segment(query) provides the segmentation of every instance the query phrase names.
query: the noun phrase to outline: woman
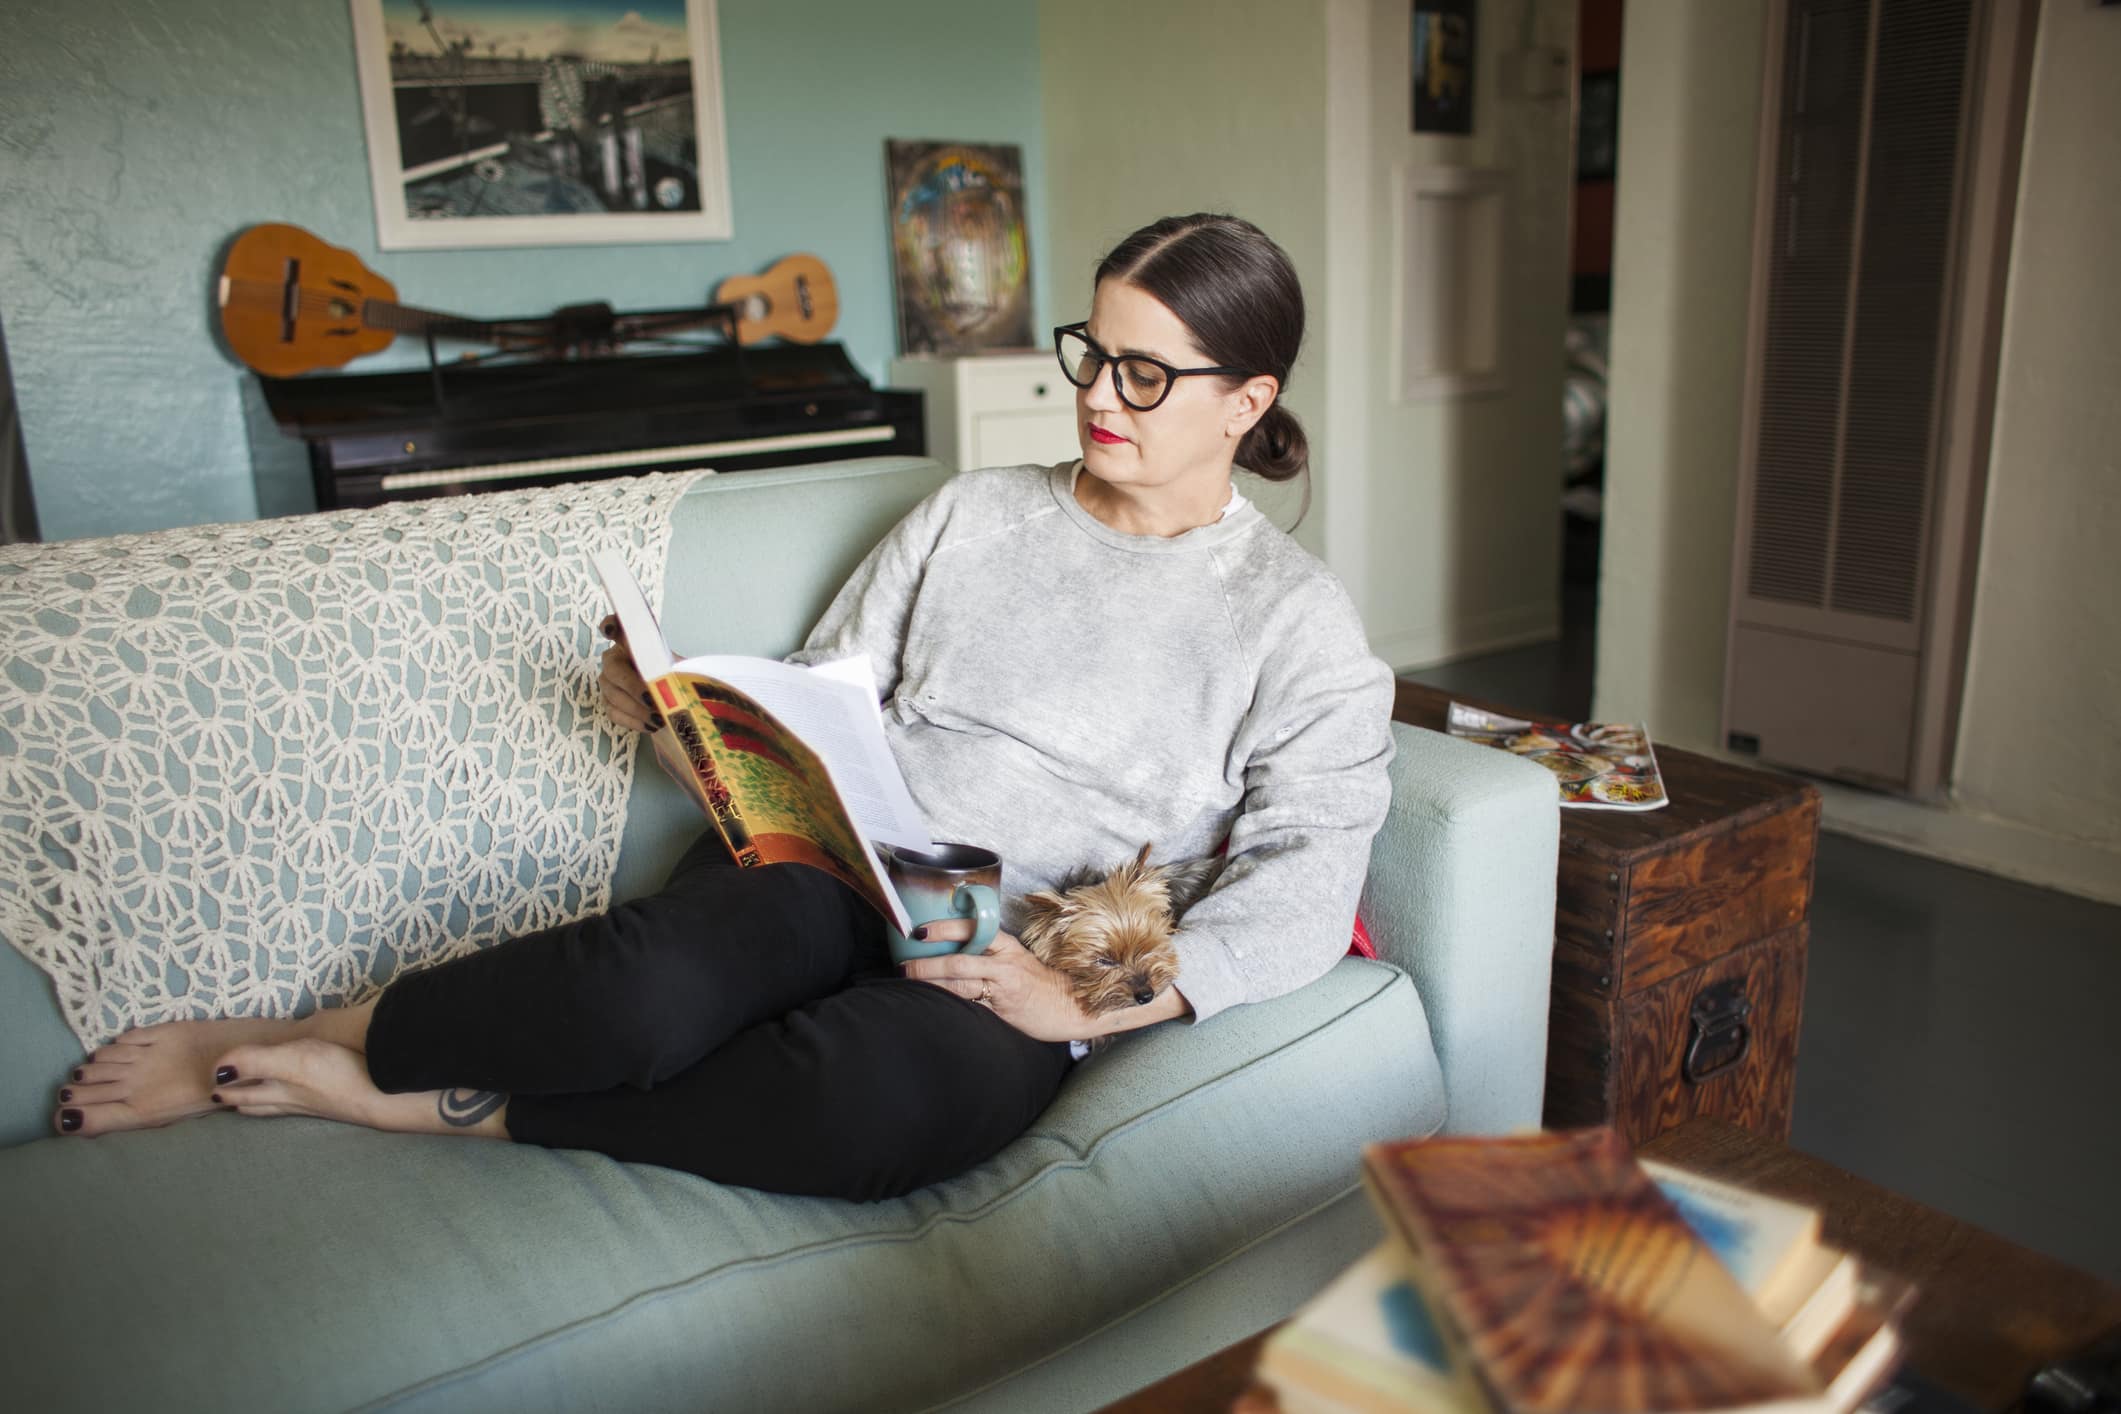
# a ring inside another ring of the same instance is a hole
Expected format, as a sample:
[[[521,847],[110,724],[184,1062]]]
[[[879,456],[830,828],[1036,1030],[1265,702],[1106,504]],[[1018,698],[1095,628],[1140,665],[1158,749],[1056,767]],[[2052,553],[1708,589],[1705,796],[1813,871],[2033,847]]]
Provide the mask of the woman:
[[[1303,337],[1302,292],[1285,254],[1248,222],[1195,215],[1157,222],[1123,241],[1099,267],[1089,320],[1056,331],[1056,347],[1077,395],[1081,461],[961,474],[923,502],[864,560],[792,662],[868,654],[886,697],[887,735],[936,837],[986,845],[1004,857],[1004,929],[986,952],[891,965],[879,919],[836,879],[799,865],[739,870],[710,829],[656,895],[400,977],[373,1001],[292,1021],[180,1022],[133,1030],[97,1052],[60,1092],[59,1130],[86,1136],[231,1108],[244,1115],[318,1114],[389,1130],[468,1134],[597,1151],[774,1191],[880,1199],[955,1175],[1003,1148],[1045,1109],[1072,1063],[1071,1043],[1282,994],[1323,973],[1345,945],[1372,838],[1387,808],[1391,683],[1337,580],[1232,489],[1234,464],[1281,481],[1305,472],[1302,428],[1278,401]],[[1182,921],[1177,984],[1128,1012],[1092,1018],[1014,936],[1015,900],[1080,866],[1128,860],[1147,840],[1161,860],[1230,852],[1216,886]],[[645,688],[621,644],[604,654],[601,694],[618,723],[650,727]],[[966,940],[971,924],[951,919],[929,935]]]

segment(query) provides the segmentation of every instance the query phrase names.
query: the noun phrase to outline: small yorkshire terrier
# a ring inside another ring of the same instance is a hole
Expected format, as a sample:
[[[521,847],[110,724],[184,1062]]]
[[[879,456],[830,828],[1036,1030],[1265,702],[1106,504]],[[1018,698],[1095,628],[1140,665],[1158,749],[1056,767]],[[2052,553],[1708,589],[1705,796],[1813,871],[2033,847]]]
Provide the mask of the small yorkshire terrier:
[[[1217,857],[1157,866],[1148,865],[1150,846],[1145,843],[1136,859],[1108,872],[1087,866],[1061,880],[1057,889],[1025,895],[1021,942],[1044,963],[1062,973],[1079,1005],[1089,1014],[1101,1015],[1148,1003],[1175,980],[1179,968],[1173,938],[1179,917],[1210,890],[1225,861]]]

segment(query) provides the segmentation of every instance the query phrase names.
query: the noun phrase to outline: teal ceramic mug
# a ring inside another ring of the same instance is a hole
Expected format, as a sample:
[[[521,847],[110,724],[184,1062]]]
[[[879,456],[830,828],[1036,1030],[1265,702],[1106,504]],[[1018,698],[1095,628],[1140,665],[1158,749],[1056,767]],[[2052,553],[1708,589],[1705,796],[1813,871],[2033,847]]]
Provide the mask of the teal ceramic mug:
[[[994,940],[1000,924],[999,898],[1002,866],[998,854],[966,844],[939,843],[926,850],[897,846],[881,847],[886,874],[915,926],[944,919],[964,918],[976,921],[976,931],[971,941],[961,944],[946,940],[922,941],[903,936],[895,926],[885,925],[891,956],[897,963],[958,952],[981,954]]]

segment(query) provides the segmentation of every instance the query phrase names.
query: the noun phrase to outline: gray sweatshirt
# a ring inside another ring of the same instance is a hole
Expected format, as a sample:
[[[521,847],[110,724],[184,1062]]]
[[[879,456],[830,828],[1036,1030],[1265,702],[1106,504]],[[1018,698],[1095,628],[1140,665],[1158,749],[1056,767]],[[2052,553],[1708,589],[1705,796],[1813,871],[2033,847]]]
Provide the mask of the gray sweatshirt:
[[[963,472],[922,502],[862,561],[792,662],[807,664],[867,653],[883,691],[887,739],[937,839],[984,845],[1004,858],[1004,926],[1016,931],[1022,896],[1083,865],[1117,866],[1151,843],[1153,863],[1211,855],[1227,837],[1230,860],[1214,889],[1185,915],[1177,939],[1180,989],[1200,1021],[1233,1004],[1269,999],[1315,980],[1346,952],[1372,839],[1388,808],[1393,675],[1370,651],[1354,605],[1330,571],[1242,498],[1217,522],[1168,539],[1119,533],[1091,516],[1072,495],[1079,462]]]

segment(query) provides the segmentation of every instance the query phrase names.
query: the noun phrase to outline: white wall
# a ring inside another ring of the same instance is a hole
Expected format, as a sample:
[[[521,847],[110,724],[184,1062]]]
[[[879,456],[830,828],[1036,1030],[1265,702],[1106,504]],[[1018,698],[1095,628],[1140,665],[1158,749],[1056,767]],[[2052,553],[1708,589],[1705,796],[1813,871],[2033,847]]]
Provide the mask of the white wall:
[[[1306,293],[1310,326],[1305,352],[1291,375],[1288,404],[1305,425],[1314,453],[1315,504],[1296,534],[1315,553],[1323,553],[1323,504],[1336,477],[1323,425],[1324,386],[1316,305],[1325,286],[1324,31],[1319,4],[1257,0],[1041,0],[1039,30],[1046,150],[1046,221],[1054,324],[1087,317],[1095,265],[1110,248],[1132,231],[1165,215],[1218,210],[1252,220],[1289,252]],[[1296,520],[1298,494],[1249,477],[1241,489],[1286,528]]]
[[[2121,562],[2121,290],[2113,267],[2121,224],[2121,11],[2051,0],[2043,8],[2036,50],[2010,270],[1980,570],[1954,783],[1955,803],[1974,812],[2028,823],[2048,834],[2121,848]]]
[[[1411,135],[1408,6],[1401,0],[1168,0],[1149,6],[1101,0],[1045,0],[1039,23],[1055,316],[1086,307],[1094,261],[1126,232],[1165,213],[1225,209],[1253,220],[1287,248],[1305,285],[1310,330],[1289,398],[1312,438],[1317,496],[1297,537],[1339,572],[1361,608],[1376,651],[1402,669],[1558,633],[1561,347],[1566,308],[1570,122],[1568,98],[1525,100],[1504,88],[1505,53],[1521,45],[1528,12],[1536,41],[1574,53],[1574,0],[1486,0],[1480,11],[1475,134],[1467,139]],[[1505,392],[1456,402],[1398,403],[1390,384],[1396,286],[1395,204],[1401,172],[1421,164],[1491,167],[1505,176],[1509,238],[1504,338],[1511,366]],[[1294,500],[1246,486],[1286,526]]]
[[[1698,749],[1719,746],[1747,328],[1755,177],[1765,33],[1766,0],[1724,0],[1713,8],[1687,0],[1628,0],[1624,25],[1600,598],[1593,714],[1600,719],[1646,721],[1654,739]]]
[[[1363,96],[1336,124],[1335,158],[1356,169],[1335,220],[1359,213],[1335,276],[1354,266],[1349,316],[1360,320],[1343,365],[1357,370],[1365,475],[1353,493],[1327,508],[1332,561],[1361,602],[1376,650],[1397,668],[1417,667],[1559,635],[1561,379],[1568,294],[1568,230],[1573,155],[1569,90],[1534,99],[1507,78],[1512,53],[1529,42],[1561,51],[1563,74],[1572,74],[1577,9],[1572,0],[1487,0],[1478,13],[1474,134],[1460,138],[1410,132],[1410,7],[1395,0],[1365,0],[1349,8],[1328,57],[1352,56],[1334,87]],[[1394,349],[1401,336],[1401,212],[1409,173],[1432,167],[1486,168],[1499,174],[1503,189],[1505,238],[1501,333],[1507,385],[1496,393],[1433,401],[1404,401],[1394,383]]]

